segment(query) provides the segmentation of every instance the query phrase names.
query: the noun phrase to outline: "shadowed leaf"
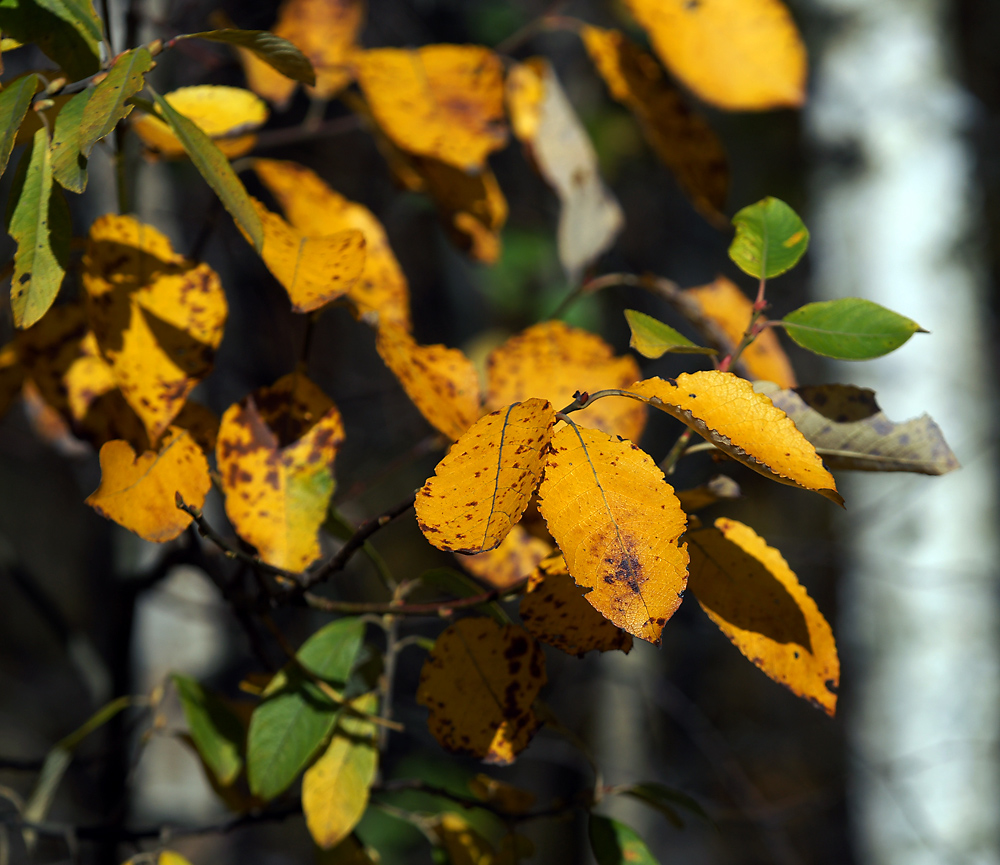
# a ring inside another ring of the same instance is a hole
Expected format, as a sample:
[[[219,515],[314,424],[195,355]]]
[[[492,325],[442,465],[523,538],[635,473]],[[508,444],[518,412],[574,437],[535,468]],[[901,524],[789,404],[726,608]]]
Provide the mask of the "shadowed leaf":
[[[270,31],[262,30],[221,29],[187,34],[179,38],[188,39],[197,38],[235,45],[248,50],[265,63],[286,78],[310,85],[316,84],[316,75],[311,62],[297,47],[288,40]]]
[[[29,74],[6,84],[0,94],[0,175],[5,170],[20,128],[39,84],[38,75]]]
[[[615,820],[591,813],[589,820],[589,836],[593,853],[598,865],[660,865],[644,842],[631,828]]]
[[[195,679],[181,674],[173,674],[172,679],[180,699],[191,736],[201,757],[221,786],[228,786],[235,781],[243,766],[242,754],[244,735],[243,727],[239,719],[223,701],[203,688]]]
[[[89,0],[0,0],[0,29],[5,37],[12,37],[22,44],[33,43],[73,80],[83,79],[97,72],[100,66],[101,25]]]

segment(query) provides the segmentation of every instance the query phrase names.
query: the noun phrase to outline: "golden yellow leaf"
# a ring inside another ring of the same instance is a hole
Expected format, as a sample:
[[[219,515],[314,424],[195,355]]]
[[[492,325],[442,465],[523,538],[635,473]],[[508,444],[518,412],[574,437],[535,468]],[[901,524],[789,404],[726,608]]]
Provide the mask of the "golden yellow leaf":
[[[251,150],[256,142],[256,136],[250,133],[265,123],[268,117],[267,105],[253,93],[242,88],[214,85],[197,85],[178,89],[163,95],[170,106],[191,120],[210,137],[227,158],[236,158]],[[136,112],[131,126],[148,149],[169,159],[186,156],[185,149],[166,123],[156,115]]]
[[[628,108],[636,117],[650,146],[674,174],[681,188],[699,211],[715,224],[729,225],[723,213],[729,188],[729,170],[727,157],[720,141],[703,117],[692,109],[678,90],[666,77],[655,59],[617,31],[585,26],[581,33],[587,51],[614,98]]]
[[[347,229],[328,236],[314,237],[306,236],[255,199],[251,198],[261,220],[264,233],[262,257],[266,266],[287,291],[294,311],[304,313],[313,311],[350,291],[359,281],[364,270],[366,255],[365,235],[354,229]]]
[[[431,425],[453,439],[458,439],[480,416],[479,379],[475,367],[461,351],[440,345],[420,346],[406,330],[396,325],[385,324],[378,329],[376,347],[381,358],[397,378],[409,397]]]
[[[583,592],[570,575],[562,553],[556,553],[542,562],[530,577],[526,593],[521,599],[519,613],[525,628],[537,639],[570,654],[582,657],[590,650],[606,651],[619,650],[628,653],[632,646],[632,636],[618,628],[588,603]]]
[[[391,322],[410,331],[409,294],[407,281],[391,248],[382,225],[372,212],[362,205],[348,200],[330,188],[312,171],[293,162],[255,159],[253,166],[259,178],[278,201],[291,225],[308,237],[323,237],[352,229],[361,231],[365,241],[365,260],[361,276],[347,291],[347,297],[355,304],[360,315],[376,314],[378,323]]]
[[[570,574],[579,586],[590,589],[585,599],[603,616],[632,635],[658,645],[664,625],[679,605],[686,584],[688,557],[685,548],[677,543],[686,526],[686,517],[672,489],[653,460],[635,445],[601,431],[568,425],[554,435],[539,492],[539,509],[563,555]]]
[[[520,525],[515,525],[501,543],[494,549],[478,554],[461,556],[460,564],[479,579],[496,589],[505,589],[531,574],[538,565],[552,550],[551,544],[530,534]]]
[[[489,410],[531,397],[547,399],[559,410],[571,403],[576,391],[594,392],[606,388],[628,388],[639,374],[638,365],[630,355],[615,357],[612,348],[599,336],[554,320],[535,325],[516,335],[489,355],[487,362],[488,387],[486,405]],[[646,423],[647,410],[633,401],[609,398],[598,401],[573,416],[583,424],[637,441]]]
[[[833,635],[829,625],[778,550],[771,547],[749,527],[734,520],[719,518],[714,527],[691,532],[688,536],[691,557],[690,588],[707,614],[742,653],[770,677],[821,708],[831,716],[835,713],[839,680],[839,661]]]
[[[264,562],[299,572],[320,556],[319,533],[334,489],[333,462],[345,435],[340,413],[330,399],[304,375],[293,372],[269,387],[259,389],[240,402],[229,407],[222,417],[216,450],[227,515],[241,538],[255,546]]]
[[[495,865],[496,854],[489,841],[471,826],[466,819],[457,813],[447,812],[438,816],[430,825],[431,830],[435,833],[441,846],[446,852],[450,865]]]
[[[740,342],[753,314],[753,303],[731,280],[720,276],[714,282],[685,290],[684,294],[695,302],[702,315],[722,331],[729,343],[724,349],[730,354]],[[791,388],[797,385],[793,369],[773,329],[767,328],[743,351],[738,361],[751,379],[771,381],[783,388]]]
[[[536,796],[532,792],[526,791],[487,775],[479,773],[469,783],[469,788],[473,795],[503,813],[514,815],[524,814],[532,808],[536,801]]]
[[[488,155],[506,144],[507,135],[504,123],[503,88],[503,64],[498,56],[482,45],[426,45],[416,50],[385,48],[361,52],[357,57],[358,82],[379,126],[398,147],[415,154],[433,158],[464,171],[477,171],[482,168]]]
[[[489,763],[508,764],[526,747],[540,722],[532,710],[532,704],[547,680],[543,650],[524,630],[515,625],[500,625],[491,618],[465,618],[452,625],[439,636],[423,667],[416,701],[430,709],[428,726],[437,741],[449,751],[477,756]]]
[[[806,50],[792,17],[781,0],[626,0],[626,4],[649,35],[655,51],[670,70],[701,99],[723,109],[736,111],[757,110],[800,106],[804,103],[807,68]]]
[[[677,418],[729,456],[764,476],[785,484],[815,491],[838,504],[844,504],[832,476],[825,468],[813,445],[798,431],[793,422],[764,395],[755,392],[751,383],[729,372],[703,371],[691,374],[685,373],[674,379],[653,378],[635,383],[629,390],[648,400],[650,404]]]
[[[191,524],[191,517],[176,506],[175,496],[178,492],[188,504],[201,508],[211,486],[207,460],[188,432],[172,426],[164,436],[158,451],[147,451],[138,457],[127,442],[119,440],[107,442],[100,450],[101,480],[98,489],[87,498],[86,502],[104,517],[113,520],[146,540],[164,543],[177,537]]]
[[[142,420],[153,444],[181,409],[189,393],[210,371],[215,350],[221,341],[227,313],[226,299],[217,274],[205,263],[195,265],[173,252],[167,239],[155,229],[129,216],[105,215],[92,224],[83,261],[83,283],[87,293],[88,316],[102,356],[109,363],[124,398]]]
[[[498,410],[480,419],[459,438],[435,469],[435,473],[417,494],[415,506],[418,525],[429,542],[440,549],[475,554],[496,548],[520,518],[538,484],[555,420],[555,411],[546,400],[530,399]]]
[[[160,852],[157,861],[157,865],[192,865],[186,858],[175,852],[170,850],[164,850]]]

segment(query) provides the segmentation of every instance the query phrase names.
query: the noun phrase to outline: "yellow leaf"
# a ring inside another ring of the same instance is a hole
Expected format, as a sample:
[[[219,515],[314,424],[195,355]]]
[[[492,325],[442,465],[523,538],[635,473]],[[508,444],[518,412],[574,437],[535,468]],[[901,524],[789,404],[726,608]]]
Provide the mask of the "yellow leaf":
[[[174,851],[164,850],[160,852],[156,865],[192,865],[187,859]]]
[[[82,353],[81,345],[88,333],[86,318],[82,306],[75,304],[64,304],[53,307],[37,324],[15,334],[14,344],[26,375],[35,386],[41,399],[68,421],[72,419],[65,381],[67,372]]]
[[[227,515],[240,536],[256,547],[262,559],[276,566],[300,572],[320,555],[319,534],[334,488],[333,463],[345,435],[340,413],[326,395],[303,375],[293,372],[269,387],[261,388],[227,410],[221,420],[216,451]]]
[[[437,741],[449,751],[477,756],[489,763],[508,764],[526,747],[540,723],[532,709],[532,704],[547,680],[543,650],[524,630],[515,625],[500,625],[491,618],[465,618],[452,625],[439,636],[423,667],[416,701],[430,709],[428,726]]]
[[[494,865],[496,854],[488,840],[473,828],[464,817],[452,812],[447,812],[438,816],[431,824],[431,829],[437,836],[440,844],[446,852],[450,865]]]
[[[582,657],[590,650],[606,651],[619,650],[628,653],[632,646],[632,636],[619,629],[587,602],[585,596],[569,574],[563,554],[557,553],[542,562],[530,577],[526,593],[520,601],[519,613],[525,628],[537,639],[570,654]]]
[[[362,817],[367,806],[370,788],[375,776],[378,759],[375,723],[342,712],[327,751],[303,775],[302,806],[308,828],[316,844],[322,849],[330,849],[346,839]],[[371,694],[355,704],[359,710],[370,714],[377,709],[377,699]]]
[[[527,813],[537,801],[534,794],[484,774],[479,773],[469,783],[469,788],[473,795],[505,814],[516,815]]]
[[[462,555],[461,565],[479,579],[496,589],[505,589],[531,574],[541,561],[553,551],[551,545],[545,541],[530,534],[520,525],[515,525],[501,543],[495,549],[472,555]]]
[[[253,148],[256,142],[256,136],[248,133],[264,124],[268,117],[267,105],[253,93],[242,88],[214,85],[198,85],[179,89],[163,95],[170,106],[191,120],[215,142],[224,155],[232,159],[244,154]],[[185,149],[166,123],[156,115],[137,112],[131,126],[148,149],[167,158],[179,158],[186,155]]]
[[[416,517],[421,530],[430,543],[442,550],[475,554],[496,548],[520,518],[538,484],[555,418],[555,410],[545,400],[531,399],[496,411],[480,419],[458,439],[416,496]]]
[[[393,253],[381,223],[366,207],[348,200],[325,184],[314,172],[293,162],[255,159],[253,166],[259,178],[279,202],[292,226],[308,237],[330,236],[349,229],[359,230],[365,239],[365,261],[361,276],[347,291],[347,296],[355,304],[360,315],[376,314],[377,322],[392,322],[410,331],[409,294],[407,281]]]
[[[764,476],[785,484],[815,491],[838,504],[844,504],[832,476],[825,468],[813,445],[798,431],[793,422],[764,395],[755,392],[751,383],[729,372],[703,371],[690,374],[680,374],[676,380],[653,378],[635,383],[629,390],[648,400],[650,404],[677,418],[729,456]]]
[[[691,532],[688,536],[691,557],[690,588],[707,614],[742,653],[770,677],[821,708],[831,716],[835,713],[839,680],[839,663],[835,642],[829,625],[778,551],[770,546],[749,527],[734,520],[719,518],[714,527]]]
[[[207,460],[188,432],[172,426],[164,437],[158,451],[147,451],[138,457],[128,442],[117,440],[106,443],[100,450],[101,480],[98,489],[87,498],[86,502],[104,517],[113,520],[146,540],[158,542],[169,541],[179,536],[191,522],[191,516],[176,507],[175,494],[179,493],[188,504],[201,508],[211,486]]]
[[[701,99],[723,109],[737,111],[798,107],[804,103],[807,66],[805,46],[787,9],[780,0],[626,0],[626,4],[649,35],[655,51],[670,70]]]
[[[488,155],[506,144],[503,98],[503,64],[498,56],[481,45],[425,45],[417,50],[386,48],[361,52],[358,57],[358,81],[379,126],[398,147],[415,154],[434,158],[463,171],[479,171]]]
[[[92,224],[84,258],[83,283],[87,293],[87,312],[102,356],[109,363],[124,398],[142,420],[153,444],[181,409],[189,393],[210,371],[215,350],[221,341],[227,313],[226,299],[217,274],[206,264],[196,265],[173,252],[167,239],[155,229],[129,216],[105,215]]]
[[[251,198],[261,220],[264,233],[262,257],[266,266],[287,291],[294,311],[304,313],[313,311],[348,292],[357,284],[364,270],[366,255],[365,235],[354,229],[347,229],[328,236],[314,237],[305,236],[255,199]]]
[[[628,388],[639,374],[639,367],[631,356],[614,357],[613,350],[600,336],[553,321],[548,321],[530,327],[491,353],[487,361],[488,387],[486,405],[489,410],[531,397],[547,399],[559,410],[569,404],[577,390],[592,393],[603,388]],[[646,423],[646,410],[639,404],[623,399],[602,399],[575,415],[584,424],[637,441]]]
[[[376,347],[381,358],[397,378],[409,397],[431,425],[453,439],[459,438],[480,416],[479,379],[475,367],[461,351],[440,345],[419,346],[406,330],[396,325],[385,324],[378,329]]]
[[[681,188],[700,212],[716,224],[729,225],[723,213],[729,188],[729,170],[727,157],[720,141],[702,116],[691,109],[679,91],[666,77],[655,59],[617,31],[587,26],[580,31],[587,51],[614,98],[631,110],[638,120],[649,144],[674,174]]]
[[[700,313],[723,333],[729,344],[725,349],[730,354],[739,343],[753,315],[753,303],[735,284],[725,277],[718,277],[713,283],[685,290],[684,295],[694,301]],[[791,388],[797,385],[794,372],[774,330],[768,327],[743,351],[738,361],[751,379],[771,381],[783,388]]]
[[[579,586],[590,590],[585,599],[607,619],[630,634],[658,645],[663,627],[679,605],[686,584],[688,555],[678,539],[686,527],[686,517],[672,489],[653,460],[632,443],[593,429],[567,425],[554,435],[539,492],[539,509],[564,556],[570,574]]]

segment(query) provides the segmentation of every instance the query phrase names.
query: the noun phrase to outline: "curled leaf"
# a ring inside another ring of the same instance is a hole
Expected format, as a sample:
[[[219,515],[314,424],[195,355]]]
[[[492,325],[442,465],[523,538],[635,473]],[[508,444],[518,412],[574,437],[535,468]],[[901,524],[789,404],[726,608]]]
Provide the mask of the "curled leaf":
[[[311,85],[316,84],[316,76],[313,66],[308,57],[286,38],[266,30],[246,30],[228,28],[216,30],[198,32],[178,37],[186,39],[197,38],[234,45],[246,49],[285,78]]]

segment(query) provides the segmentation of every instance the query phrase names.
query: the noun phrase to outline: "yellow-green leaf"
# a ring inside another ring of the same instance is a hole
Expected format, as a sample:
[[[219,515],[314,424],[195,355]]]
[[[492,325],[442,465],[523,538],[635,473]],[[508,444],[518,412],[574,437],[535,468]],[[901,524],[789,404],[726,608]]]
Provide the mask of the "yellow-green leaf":
[[[152,66],[152,57],[146,47],[140,47],[120,55],[107,75],[96,87],[84,110],[79,132],[79,145],[82,156],[88,159],[95,144],[113,131],[118,122],[129,115],[133,106],[126,101],[143,88],[145,74]]]
[[[88,102],[94,93],[93,89],[86,89],[70,98],[56,116],[51,147],[53,172],[54,179],[66,190],[79,194],[85,190],[88,179],[88,159],[81,153],[80,127]]]
[[[20,127],[39,84],[38,75],[29,74],[6,84],[0,94],[0,175],[5,170]]]
[[[34,43],[72,80],[83,79],[97,72],[100,67],[101,25],[90,0],[3,0],[0,4],[0,30],[5,36],[12,37],[22,44]]]
[[[629,309],[624,312],[631,331],[630,346],[644,356],[650,358],[658,358],[667,352],[706,354],[717,354],[716,349],[702,347],[697,345],[670,326],[644,313]]]

